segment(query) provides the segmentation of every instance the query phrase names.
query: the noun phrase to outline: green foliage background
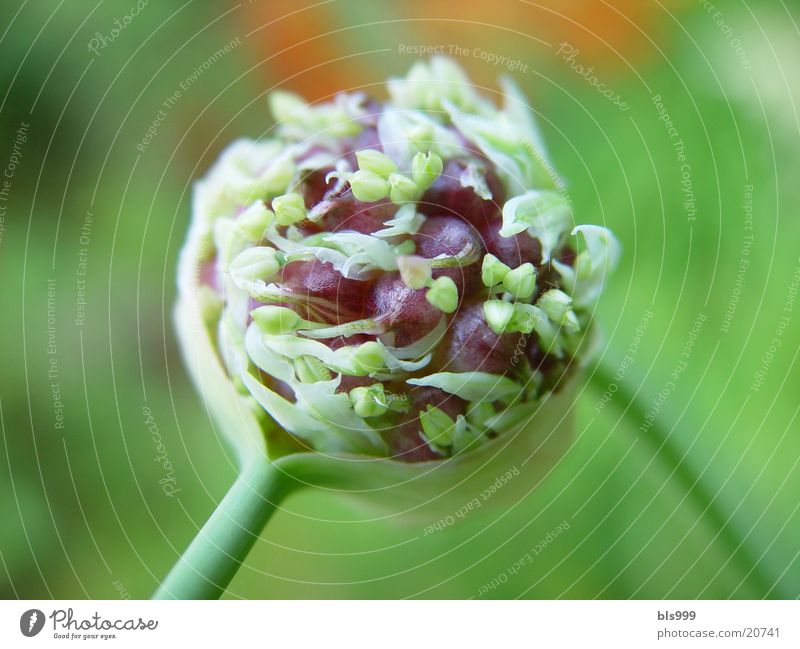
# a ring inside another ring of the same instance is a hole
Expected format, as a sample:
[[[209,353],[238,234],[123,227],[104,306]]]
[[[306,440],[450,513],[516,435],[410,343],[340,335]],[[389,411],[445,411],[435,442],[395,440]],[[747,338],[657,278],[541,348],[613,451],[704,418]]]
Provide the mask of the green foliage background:
[[[496,25],[488,2],[480,29],[465,28],[459,43],[519,59],[528,69],[511,73],[529,95],[540,117],[555,165],[567,180],[579,222],[607,223],[624,244],[624,259],[597,311],[605,338],[599,375],[582,388],[575,445],[545,483],[510,510],[476,512],[445,531],[424,536],[424,528],[366,520],[341,499],[311,491],[294,496],[272,523],[230,588],[230,597],[476,597],[484,585],[507,575],[488,597],[589,598],[797,597],[800,593],[800,452],[798,351],[800,306],[783,311],[800,263],[799,40],[796,5],[718,1],[717,7],[750,59],[746,70],[726,35],[702,3],[673,3],[641,23],[640,44],[620,52],[601,38],[576,58],[630,103],[628,112],[615,107],[556,53],[558,42],[533,19],[512,29]],[[151,2],[97,55],[86,47],[95,32],[106,34],[135,3],[17,3],[9,10],[0,47],[0,167],[6,167],[19,126],[29,124],[8,197],[0,242],[2,365],[0,376],[0,594],[8,598],[148,596],[236,477],[232,456],[217,436],[181,365],[171,321],[175,262],[189,218],[191,185],[230,139],[263,134],[271,125],[263,94],[275,85],[314,93],[302,71],[296,76],[271,56],[271,40],[286,39],[280,20],[249,34],[268,20],[247,4]],[[352,86],[378,84],[389,74],[403,74],[415,58],[398,53],[399,43],[445,44],[461,28],[454,16],[446,36],[419,3],[411,21],[402,4],[336,0],[312,14],[331,36],[297,48],[297,57]],[[651,99],[660,94],[685,145],[697,215],[689,222],[673,143]],[[698,314],[707,317],[684,371],[647,433],[639,429],[675,367]],[[232,39],[237,44],[183,92],[143,151],[136,149],[168,97],[205,61]],[[606,379],[617,371],[645,311],[654,314],[611,403],[597,410]],[[142,410],[152,411],[180,492],[168,498],[159,483],[166,474]],[[747,270],[736,287],[745,236],[745,191],[752,185],[753,239]],[[502,69],[470,55],[459,59],[479,83],[490,87]],[[508,569],[564,521],[570,527],[512,576]],[[87,249],[85,325],[76,326],[80,249]],[[790,318],[759,390],[751,387],[784,315]],[[48,279],[55,279],[55,355],[48,354]],[[59,383],[65,426],[56,428],[51,383]],[[733,294],[739,296],[728,332],[722,327]],[[87,246],[80,239],[87,212],[94,217]],[[591,41],[594,25],[579,25],[575,31]],[[52,355],[57,359],[58,378],[47,376]]]

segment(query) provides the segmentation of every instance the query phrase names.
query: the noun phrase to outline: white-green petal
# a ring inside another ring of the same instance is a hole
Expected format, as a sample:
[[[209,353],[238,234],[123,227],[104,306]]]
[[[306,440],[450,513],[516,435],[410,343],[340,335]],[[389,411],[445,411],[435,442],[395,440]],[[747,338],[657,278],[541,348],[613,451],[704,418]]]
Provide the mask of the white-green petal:
[[[405,285],[413,290],[418,290],[428,286],[431,281],[432,272],[429,260],[425,258],[415,255],[406,255],[397,257],[397,263],[401,278]]]
[[[357,120],[364,114],[360,105],[362,98],[358,95],[339,95],[334,102],[326,102],[313,105],[307,103],[296,94],[281,90],[271,92],[268,98],[272,113],[282,134],[297,139],[307,140],[319,137],[328,138],[346,137],[358,134],[363,128]]]
[[[446,159],[465,154],[464,147],[455,133],[449,130],[421,111],[415,110],[404,110],[386,106],[379,118],[377,129],[383,151],[396,162],[401,170],[411,171],[413,158],[418,153],[431,151]]]
[[[286,262],[316,259],[324,263],[329,263],[347,279],[363,279],[370,271],[378,269],[388,271],[397,270],[397,254],[395,248],[381,238],[356,232],[347,231],[328,234],[313,235],[296,244],[270,232],[269,240],[282,249],[288,251],[285,257]],[[323,245],[305,245],[309,240]]]
[[[553,249],[557,247],[572,223],[571,208],[562,195],[557,192],[546,190],[530,190],[507,201],[502,210],[503,224],[499,234],[504,237],[510,237],[524,231],[541,242],[543,262],[548,262]]]
[[[473,448],[482,441],[484,431],[468,422],[466,418],[462,415],[458,415],[452,435],[452,444],[451,451],[454,456],[463,451]]]
[[[485,156],[492,162],[510,194],[515,195],[534,188],[555,188],[556,184],[551,176],[551,172],[538,150],[517,131],[515,126],[507,116],[499,112],[489,118],[464,112],[452,103],[445,100],[443,104],[454,124],[470,142],[474,142]]]
[[[500,78],[500,85],[504,95],[503,112],[516,127],[519,133],[535,147],[542,159],[547,160],[547,149],[535,116],[524,94],[516,83],[511,77],[505,75]]]
[[[415,204],[411,203],[402,206],[398,209],[393,218],[383,223],[387,227],[372,234],[375,237],[386,238],[403,235],[412,235],[416,233],[424,222],[425,218],[421,213],[417,212]]]
[[[317,451],[329,453],[340,452],[374,454],[386,453],[386,447],[380,436],[353,412],[347,394],[332,392],[328,383],[338,385],[338,381],[295,385],[298,403],[292,403],[266,387],[248,373],[242,373],[242,380],[251,394],[278,424],[301,439],[306,439]]]
[[[423,378],[408,379],[407,383],[414,385],[439,388],[446,392],[468,401],[484,400],[489,402],[499,400],[512,395],[518,394],[523,390],[520,385],[508,377],[489,373],[475,371],[459,373],[449,372],[443,372],[432,374]]]
[[[594,225],[579,225],[572,230],[572,235],[583,234],[586,247],[577,257],[575,261],[575,282],[572,288],[573,299],[576,306],[583,307],[591,305],[601,292],[607,274],[613,271],[617,264],[621,253],[621,248],[617,240],[611,232],[606,228]]]
[[[348,346],[333,350],[323,343],[293,335],[268,335],[262,334],[262,342],[269,349],[275,353],[293,360],[304,355],[311,355],[317,357],[327,366],[336,372],[351,375],[362,375],[363,371],[355,358],[356,348]]]
[[[422,429],[421,434],[423,438],[434,450],[445,453],[444,449],[452,445],[453,430],[455,426],[455,422],[443,411],[433,406],[428,405],[426,410],[419,413],[419,419]]]
[[[336,232],[324,237],[324,242],[334,246],[350,257],[350,263],[343,266],[345,271],[352,265],[368,265],[375,268],[387,271],[397,270],[396,255],[394,249],[386,241],[371,235],[355,232]]]
[[[294,376],[294,371],[291,363],[283,356],[268,347],[264,343],[264,334],[255,322],[248,326],[244,339],[244,349],[248,358],[252,361],[255,366],[271,376],[286,383],[292,383]],[[244,368],[239,368],[240,373]]]
[[[484,200],[491,200],[493,196],[486,179],[486,175],[485,170],[473,163],[469,163],[459,176],[459,181],[462,187],[471,188],[478,196]]]
[[[317,325],[313,328],[307,329],[299,328],[299,333],[306,337],[314,339],[324,339],[338,337],[338,336],[347,337],[359,334],[377,335],[383,333],[383,328],[377,323],[375,319],[369,318],[344,323],[339,325]]]
[[[406,108],[415,108],[431,111],[439,111],[445,98],[464,110],[484,113],[492,110],[491,104],[477,93],[474,86],[458,64],[448,57],[434,56],[429,62],[421,61],[414,64],[405,77],[388,79],[387,85],[390,96],[394,105]]]

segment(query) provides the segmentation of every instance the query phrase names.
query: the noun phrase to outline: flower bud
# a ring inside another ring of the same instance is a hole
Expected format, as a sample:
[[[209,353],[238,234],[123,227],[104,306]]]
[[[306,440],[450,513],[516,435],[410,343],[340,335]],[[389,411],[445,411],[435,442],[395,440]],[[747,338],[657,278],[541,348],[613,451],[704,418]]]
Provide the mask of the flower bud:
[[[403,204],[415,200],[421,193],[419,188],[415,182],[402,174],[394,173],[389,176],[390,189],[389,196],[391,201],[396,204]]]
[[[236,229],[247,241],[254,242],[258,242],[263,238],[266,229],[272,221],[275,215],[265,207],[262,201],[257,201],[240,216],[236,224]]]
[[[500,109],[476,93],[456,64],[439,58],[416,64],[406,78],[388,82],[390,101],[377,107],[358,94],[339,94],[334,101],[310,104],[287,92],[272,93],[269,100],[279,125],[271,138],[234,143],[198,187],[194,222],[181,267],[181,322],[202,321],[205,327],[187,326],[180,333],[198,376],[205,377],[211,364],[223,375],[211,392],[220,416],[247,456],[253,439],[278,445],[267,453],[271,458],[297,446],[332,457],[339,453],[384,457],[388,466],[468,457],[494,444],[517,444],[511,433],[521,428],[554,389],[566,382],[574,357],[584,353],[575,333],[587,327],[595,302],[620,251],[610,232],[596,226],[574,226],[571,206],[559,187],[516,89]],[[255,402],[258,415],[245,435],[235,429]],[[357,465],[345,469],[369,482],[375,475]],[[560,419],[537,413],[534,427]],[[519,362],[544,355],[548,363]],[[197,349],[212,350],[198,360]]]
[[[427,155],[421,152],[416,154],[412,160],[412,176],[413,180],[420,189],[424,190],[431,186],[442,172],[443,168],[443,162],[439,155],[429,151]]]
[[[504,333],[510,322],[514,313],[514,304],[500,300],[487,300],[483,306],[484,317],[488,325],[494,332],[499,334]]]
[[[229,270],[235,280],[252,281],[266,279],[277,273],[281,267],[277,251],[270,247],[253,247],[243,251],[230,263]]]
[[[358,93],[339,93],[333,101],[310,104],[286,92],[271,93],[270,102],[278,123],[268,138],[233,142],[196,188],[191,229],[181,255],[176,320],[184,358],[212,416],[233,447],[243,474],[209,525],[169,586],[193,580],[218,591],[230,578],[275,502],[297,485],[315,485],[351,496],[383,512],[443,517],[478,499],[493,485],[500,485],[485,511],[504,501],[516,503],[546,476],[568,445],[573,428],[574,376],[588,352],[575,333],[588,326],[597,300],[621,249],[607,228],[577,225],[524,99],[510,80],[504,80],[502,109],[480,95],[453,60],[438,57],[416,63],[406,77],[387,81],[389,100],[381,106]]]
[[[296,312],[286,307],[274,306],[262,306],[252,311],[251,315],[253,319],[264,333],[271,335],[278,335],[292,333],[301,326],[302,320]]]
[[[449,314],[454,312],[458,305],[458,290],[454,281],[449,276],[442,276],[433,281],[425,296],[429,303],[445,313]]]
[[[278,224],[285,226],[292,225],[306,219],[307,213],[302,196],[296,193],[288,193],[273,199],[272,204]]]
[[[280,157],[271,162],[251,186],[247,187],[247,195],[250,200],[254,200],[259,196],[265,194],[278,194],[286,190],[296,171],[296,165],[290,158],[281,155]]]
[[[388,195],[390,188],[389,182],[374,172],[365,170],[359,170],[350,176],[349,181],[353,195],[360,201],[369,203],[378,201],[384,198]]]
[[[505,274],[502,280],[503,288],[510,293],[517,299],[526,299],[531,297],[535,291],[536,283],[536,272],[534,266],[530,263],[526,263],[512,270]]]
[[[424,435],[429,444],[438,449],[452,445],[455,422],[444,412],[438,408],[428,405],[426,411],[420,413],[420,423],[422,427]]]
[[[389,408],[383,386],[380,382],[368,387],[357,387],[350,391],[349,396],[356,414],[362,417],[373,417],[383,415]]]
[[[371,172],[377,175],[388,179],[390,175],[397,171],[398,167],[394,161],[386,155],[374,149],[365,149],[356,152],[356,158],[358,163],[359,169]]]
[[[275,90],[268,97],[271,111],[274,118],[279,122],[292,119],[293,115],[299,114],[306,106],[306,103],[296,94],[281,90]]]
[[[409,142],[413,147],[421,150],[430,147],[432,141],[434,137],[434,131],[430,124],[420,123],[413,126],[406,132]]]
[[[482,283],[489,288],[493,287],[502,282],[511,269],[492,254],[486,254],[483,259],[481,273]]]
[[[552,289],[543,293],[537,301],[537,306],[542,309],[549,319],[573,332],[579,330],[579,324],[576,316],[572,308],[572,300],[567,294],[560,290],[556,289]]]

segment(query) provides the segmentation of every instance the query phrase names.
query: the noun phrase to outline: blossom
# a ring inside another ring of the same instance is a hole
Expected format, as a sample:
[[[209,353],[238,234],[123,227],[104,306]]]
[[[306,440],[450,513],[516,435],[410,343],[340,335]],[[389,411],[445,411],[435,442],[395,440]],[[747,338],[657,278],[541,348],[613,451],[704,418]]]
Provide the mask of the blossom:
[[[472,452],[520,429],[549,395],[563,388],[586,356],[591,314],[607,276],[619,257],[619,246],[607,228],[576,224],[564,185],[549,160],[535,120],[518,88],[508,79],[502,80],[505,102],[499,109],[475,91],[457,64],[439,57],[414,65],[406,77],[388,80],[389,100],[380,104],[359,93],[338,95],[333,101],[311,105],[283,90],[269,97],[277,128],[262,140],[239,140],[230,145],[195,190],[192,226],[181,262],[179,326],[186,355],[195,374],[215,375],[218,386],[227,383],[224,399],[212,396],[214,414],[250,431],[251,442],[261,437],[271,458],[294,452],[350,454],[409,462],[435,461]]]

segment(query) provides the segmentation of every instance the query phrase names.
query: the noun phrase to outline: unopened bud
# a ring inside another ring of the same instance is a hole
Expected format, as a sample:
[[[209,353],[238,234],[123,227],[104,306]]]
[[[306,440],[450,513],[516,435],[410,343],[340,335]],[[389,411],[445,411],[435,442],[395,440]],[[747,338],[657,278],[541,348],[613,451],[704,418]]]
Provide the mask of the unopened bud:
[[[277,273],[281,269],[281,264],[277,256],[277,252],[274,248],[262,246],[257,246],[243,251],[230,263],[229,270],[235,279],[238,278],[246,281],[263,280]]]
[[[515,303],[511,320],[508,325],[506,330],[520,333],[527,334],[534,330],[540,321],[547,323],[546,315],[537,307],[524,303]]]
[[[415,182],[406,176],[398,173],[392,173],[389,177],[390,188],[389,195],[391,201],[396,204],[403,204],[417,199],[420,194],[420,189]]]
[[[427,155],[421,152],[416,154],[412,160],[412,177],[417,186],[423,191],[429,187],[436,180],[443,170],[443,160],[435,153],[429,151]]]
[[[247,241],[256,242],[260,241],[264,235],[266,229],[274,217],[273,212],[267,209],[262,201],[258,201],[248,208],[241,214],[236,222],[236,229]]]
[[[445,313],[453,313],[458,306],[458,290],[456,284],[450,277],[442,276],[433,281],[425,296],[427,301],[434,306]]]
[[[285,226],[293,225],[305,219],[307,215],[303,197],[296,193],[288,193],[273,199],[272,204],[278,224]]]
[[[483,305],[483,311],[484,317],[488,325],[495,333],[500,334],[504,333],[511,320],[514,313],[514,304],[500,300],[487,300]]]
[[[450,446],[452,443],[453,431],[455,423],[447,414],[438,408],[428,405],[427,410],[419,413],[419,420],[425,436],[430,443],[435,446]]]
[[[572,309],[572,300],[569,295],[562,291],[557,289],[551,289],[542,294],[537,301],[537,305],[545,312],[549,319],[571,331],[576,331],[580,328],[575,314]]]
[[[519,299],[526,299],[531,297],[535,291],[536,283],[536,272],[534,266],[530,263],[525,263],[517,268],[509,271],[502,280],[503,288],[515,297]]]
[[[564,292],[556,289],[552,289],[543,293],[537,301],[537,306],[543,310],[551,320],[559,323],[563,321],[567,313],[571,307],[571,298]]]
[[[359,169],[371,172],[384,178],[388,178],[392,174],[397,171],[398,168],[394,161],[385,154],[374,149],[365,149],[356,152],[356,158],[358,163]]]
[[[487,420],[496,414],[494,407],[491,403],[484,401],[477,401],[469,404],[466,415],[467,421],[471,424],[479,428],[484,427]]]
[[[276,121],[280,122],[291,119],[306,107],[306,102],[300,97],[293,93],[281,90],[275,90],[269,94],[268,99],[271,112]]]
[[[359,201],[368,202],[375,202],[384,198],[388,195],[390,187],[389,182],[380,176],[370,171],[364,170],[360,170],[351,175],[349,181],[353,194]]]
[[[429,124],[419,123],[409,129],[406,134],[409,141],[412,144],[418,149],[426,149],[430,147],[434,136],[433,129]]]
[[[251,189],[252,194],[251,198],[255,198],[258,194],[277,194],[285,192],[296,171],[296,165],[288,156],[281,156],[272,162],[256,181],[255,185]]]
[[[354,408],[355,413],[362,417],[370,417],[379,416],[383,414],[388,410],[388,406],[384,389],[382,384],[378,383],[367,387],[357,387],[350,391],[349,396]]]
[[[252,318],[263,332],[272,335],[276,335],[292,333],[301,325],[301,317],[295,312],[289,308],[277,306],[263,306],[251,311]]]
[[[481,274],[483,284],[490,288],[502,282],[511,269],[492,254],[486,254],[483,259]]]

